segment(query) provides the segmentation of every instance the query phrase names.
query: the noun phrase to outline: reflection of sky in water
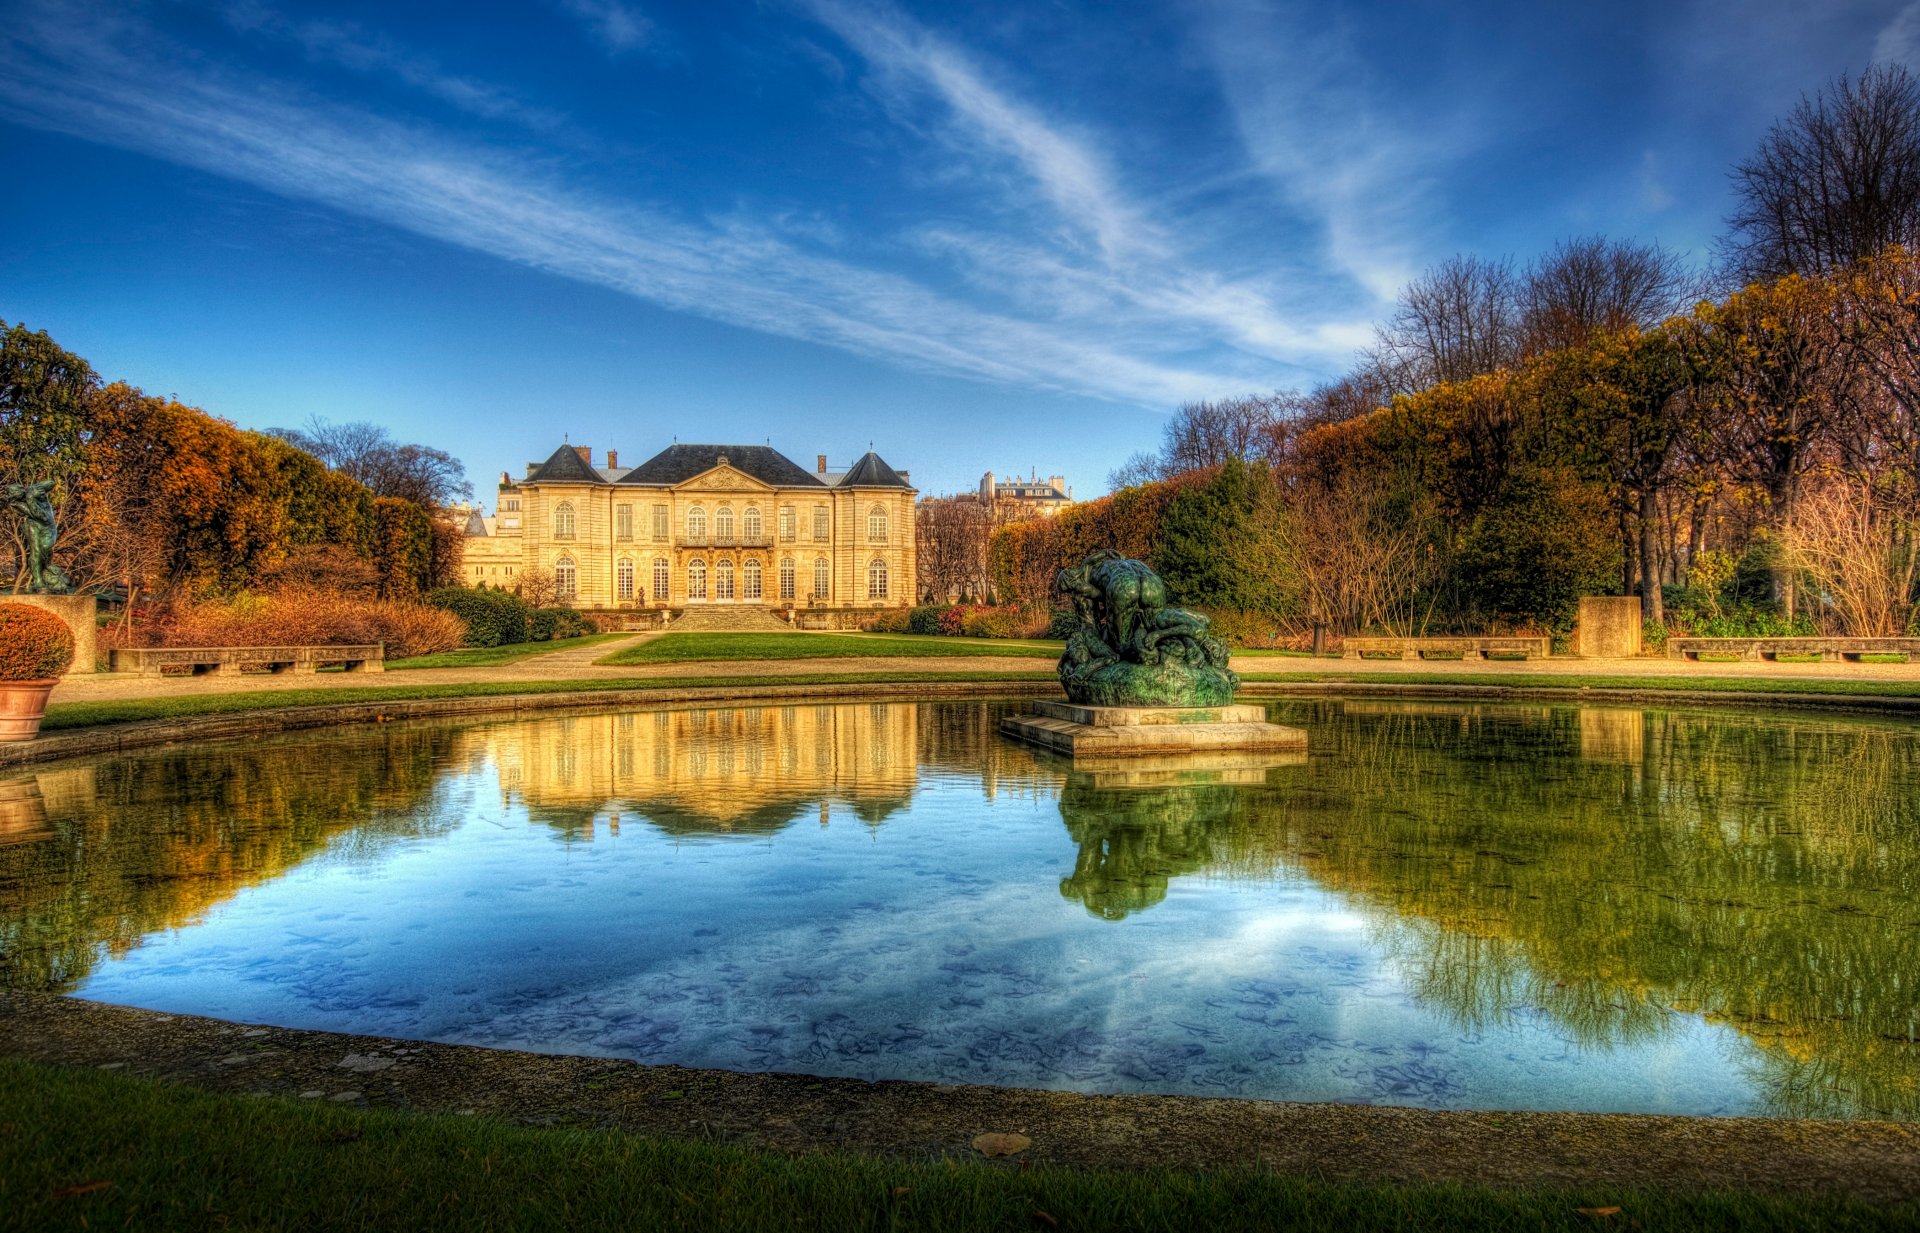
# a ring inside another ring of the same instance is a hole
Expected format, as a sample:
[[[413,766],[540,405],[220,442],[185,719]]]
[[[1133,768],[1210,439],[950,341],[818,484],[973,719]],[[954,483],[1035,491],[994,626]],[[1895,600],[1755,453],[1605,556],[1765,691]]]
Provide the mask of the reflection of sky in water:
[[[770,835],[716,841],[667,835],[625,809],[621,833],[562,844],[517,802],[502,808],[497,767],[473,764],[461,790],[441,794],[468,814],[448,834],[393,842],[369,858],[319,858],[211,907],[197,925],[152,937],[120,959],[102,963],[77,991],[82,997],[246,1021],[718,1067],[1061,1088],[1394,1103],[1435,1107],[1536,1108],[1738,1114],[1765,1111],[1750,1045],[1735,1032],[1677,1012],[1653,1039],[1599,1048],[1580,1044],[1548,1016],[1523,1004],[1498,1009],[1477,1028],[1417,1001],[1395,951],[1392,916],[1325,889],[1289,865],[1265,878],[1174,877],[1163,901],[1110,923],[1060,893],[1077,851],[1048,795],[984,797],[976,777],[921,767],[911,802],[869,827],[838,803],[824,829],[811,813]]]

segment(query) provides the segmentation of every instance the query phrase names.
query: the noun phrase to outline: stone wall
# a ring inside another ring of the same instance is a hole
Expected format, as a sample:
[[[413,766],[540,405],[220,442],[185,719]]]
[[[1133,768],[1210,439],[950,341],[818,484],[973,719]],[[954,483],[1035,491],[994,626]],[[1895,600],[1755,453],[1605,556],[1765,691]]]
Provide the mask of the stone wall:
[[[1642,649],[1642,615],[1640,599],[1632,596],[1602,596],[1580,598],[1575,640],[1575,653],[1584,658],[1629,658],[1639,655]]]

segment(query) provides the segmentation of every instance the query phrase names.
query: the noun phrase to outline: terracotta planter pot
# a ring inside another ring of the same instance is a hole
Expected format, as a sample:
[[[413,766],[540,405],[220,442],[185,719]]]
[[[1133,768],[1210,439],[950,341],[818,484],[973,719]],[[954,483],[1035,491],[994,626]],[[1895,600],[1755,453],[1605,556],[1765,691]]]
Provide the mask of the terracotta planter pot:
[[[52,688],[58,683],[57,678],[33,681],[0,681],[0,742],[32,740],[37,734]]]

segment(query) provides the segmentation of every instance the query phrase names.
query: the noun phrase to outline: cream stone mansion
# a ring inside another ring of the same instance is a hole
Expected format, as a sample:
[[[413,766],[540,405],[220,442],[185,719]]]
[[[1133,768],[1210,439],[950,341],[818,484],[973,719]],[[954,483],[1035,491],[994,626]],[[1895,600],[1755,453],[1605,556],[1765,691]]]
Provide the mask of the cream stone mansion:
[[[494,516],[469,518],[462,567],[467,582],[514,589],[531,570],[550,574],[557,598],[575,607],[600,610],[645,609],[678,612],[727,607],[758,608],[812,627],[850,627],[879,609],[910,606],[915,587],[914,491],[907,477],[870,451],[845,471],[829,471],[825,454],[809,472],[768,446],[675,444],[636,467],[622,469],[613,450],[595,467],[590,447],[564,445],[516,481],[503,473]]]

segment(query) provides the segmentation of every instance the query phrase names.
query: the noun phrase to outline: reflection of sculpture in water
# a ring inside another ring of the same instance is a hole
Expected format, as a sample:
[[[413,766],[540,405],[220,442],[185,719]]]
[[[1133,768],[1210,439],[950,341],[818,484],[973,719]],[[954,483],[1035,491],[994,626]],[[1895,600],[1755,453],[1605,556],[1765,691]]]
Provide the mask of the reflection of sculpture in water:
[[[1146,789],[1101,787],[1093,773],[1070,773],[1060,800],[1061,813],[1071,839],[1080,847],[1073,874],[1059,883],[1062,896],[1082,902],[1092,914],[1113,922],[1163,901],[1172,877],[1201,871],[1213,862],[1219,834],[1230,822],[1237,787],[1220,783],[1178,784]]]
[[[30,484],[8,484],[5,488],[6,505],[21,516],[26,534],[25,551],[29,593],[66,594],[71,592],[72,584],[63,570],[52,562],[53,549],[58,537],[57,521],[50,494],[55,483],[52,479]]]
[[[1166,607],[1165,583],[1146,565],[1103,548],[1059,572],[1056,584],[1071,603],[1077,619],[1058,667],[1070,701],[1087,706],[1213,706],[1231,703],[1239,678],[1227,668],[1226,645],[1209,634],[1207,617],[1186,610]]]

